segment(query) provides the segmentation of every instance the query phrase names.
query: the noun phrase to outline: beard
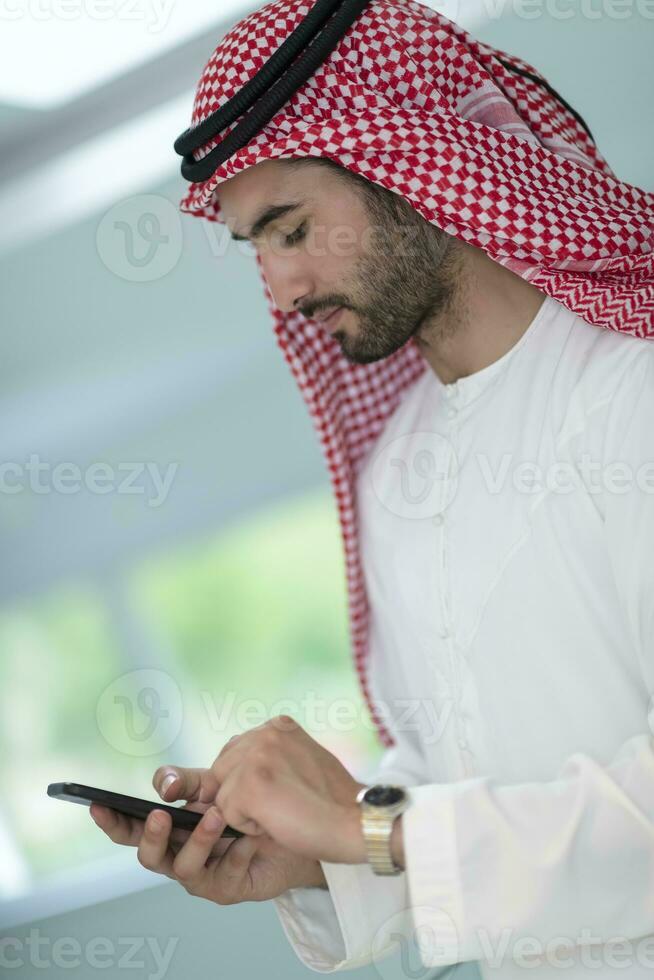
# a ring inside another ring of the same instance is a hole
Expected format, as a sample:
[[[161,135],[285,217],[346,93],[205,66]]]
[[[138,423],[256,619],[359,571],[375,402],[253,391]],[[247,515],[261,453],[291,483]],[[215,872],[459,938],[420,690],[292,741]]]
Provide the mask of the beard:
[[[401,196],[374,185],[374,189],[362,188],[371,225],[370,244],[356,265],[354,275],[357,287],[371,301],[355,307],[345,306],[356,314],[356,332],[350,335],[343,329],[332,334],[340,344],[344,356],[353,363],[364,364],[387,358],[405,345],[413,336],[418,341],[439,326],[444,336],[443,314],[454,312],[462,281],[462,257],[457,240],[426,220]]]

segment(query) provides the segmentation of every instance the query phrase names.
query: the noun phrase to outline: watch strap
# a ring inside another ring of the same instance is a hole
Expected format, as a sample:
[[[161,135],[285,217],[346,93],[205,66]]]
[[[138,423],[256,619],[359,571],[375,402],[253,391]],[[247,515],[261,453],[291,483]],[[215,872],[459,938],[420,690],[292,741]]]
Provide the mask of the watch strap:
[[[364,809],[361,815],[363,833],[366,845],[368,860],[374,872],[379,875],[398,875],[403,869],[394,863],[391,852],[391,837],[395,819],[383,814],[378,815]]]
[[[361,824],[368,860],[375,874],[384,875],[396,875],[401,873],[404,869],[393,861],[391,849],[391,839],[395,820],[402,814],[409,804],[409,798],[405,786],[390,786],[386,784],[376,784],[372,786],[364,786],[356,796],[360,807]],[[401,798],[393,800],[391,794],[391,801],[387,804],[382,803],[383,796],[390,790],[401,790]],[[375,801],[366,800],[366,796],[372,797],[372,790],[377,791]]]

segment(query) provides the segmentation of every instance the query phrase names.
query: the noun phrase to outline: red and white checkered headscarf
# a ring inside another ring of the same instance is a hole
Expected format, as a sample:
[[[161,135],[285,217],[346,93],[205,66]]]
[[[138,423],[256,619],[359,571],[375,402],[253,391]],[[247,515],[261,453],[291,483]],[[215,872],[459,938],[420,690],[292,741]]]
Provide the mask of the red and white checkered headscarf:
[[[208,180],[192,184],[179,209],[215,221],[224,221],[212,192],[220,182],[268,158],[326,156],[384,188],[402,195],[426,220],[488,254],[593,325],[654,340],[654,195],[617,180],[576,115],[551,94],[543,77],[527,63],[477,41],[447,18],[414,0],[371,0],[324,62],[253,140],[219,167]],[[355,483],[359,465],[406,390],[428,366],[412,340],[386,359],[365,365],[351,364],[323,326],[299,313],[281,313],[263,279],[277,340],[305,399],[321,441],[336,497],[345,552],[351,638],[361,688],[384,746],[395,744],[370,697],[366,675],[369,611],[358,546]],[[225,36],[207,62],[197,88],[191,123],[194,127],[236,94],[308,14],[313,0],[276,0],[242,19]],[[236,126],[235,122],[193,154],[200,160]],[[533,76],[519,75],[507,65]]]

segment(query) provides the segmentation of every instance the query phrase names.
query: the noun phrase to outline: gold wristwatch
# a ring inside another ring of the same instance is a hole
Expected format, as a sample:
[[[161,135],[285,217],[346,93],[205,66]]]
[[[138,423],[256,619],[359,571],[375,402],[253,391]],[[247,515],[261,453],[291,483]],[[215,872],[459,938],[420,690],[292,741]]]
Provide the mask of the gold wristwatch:
[[[405,870],[396,865],[392,859],[390,843],[394,820],[406,809],[410,802],[408,794],[404,786],[377,784],[363,787],[358,793],[356,799],[361,811],[361,824],[369,861],[374,873],[378,875],[396,875]]]

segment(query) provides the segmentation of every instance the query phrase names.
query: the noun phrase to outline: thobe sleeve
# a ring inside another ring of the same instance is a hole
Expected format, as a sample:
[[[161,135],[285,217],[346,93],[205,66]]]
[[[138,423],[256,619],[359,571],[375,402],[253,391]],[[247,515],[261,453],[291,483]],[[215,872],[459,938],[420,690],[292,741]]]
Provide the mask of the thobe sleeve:
[[[343,969],[351,969],[381,960],[397,950],[397,934],[410,935],[411,927],[406,873],[385,877],[375,875],[368,864],[343,864],[320,862],[329,888],[294,888],[273,899],[283,930],[300,960],[309,968],[317,972],[333,972]],[[386,724],[395,736],[395,745],[387,749],[374,773],[366,777],[365,783],[390,782],[412,787],[424,780],[425,766],[420,749],[410,732],[393,733],[391,723]]]
[[[567,757],[553,780],[503,784],[489,775],[451,783],[412,785],[411,766],[397,778],[410,786],[411,804],[402,817],[406,873],[387,880],[372,875],[366,866],[323,865],[330,892],[297,889],[275,900],[287,934],[305,965],[321,973],[359,966],[378,958],[377,948],[393,953],[399,933],[416,938],[423,965],[431,967],[503,956],[537,965],[543,956],[559,956],[620,938],[635,939],[652,935],[654,915],[654,559],[654,347],[651,355],[642,357],[625,374],[608,408],[603,443],[603,468],[619,462],[632,473],[631,492],[603,492],[602,527],[621,602],[641,668],[643,707],[640,730],[618,747],[612,758],[601,762],[580,751]],[[393,936],[383,936],[389,922]]]

